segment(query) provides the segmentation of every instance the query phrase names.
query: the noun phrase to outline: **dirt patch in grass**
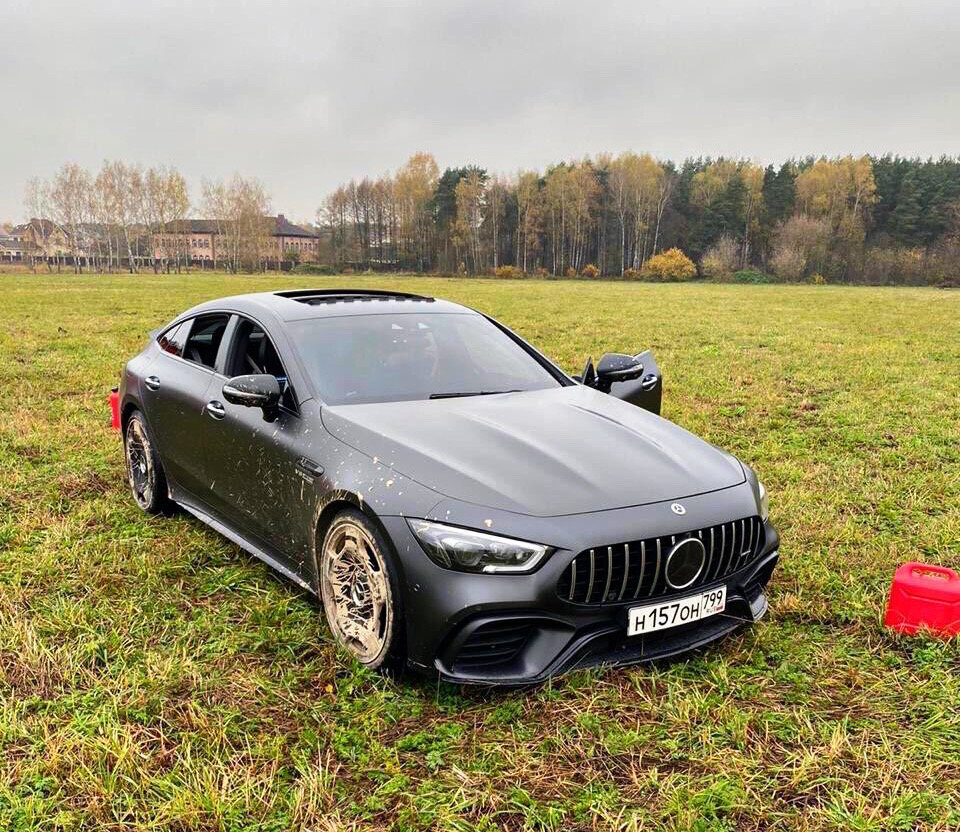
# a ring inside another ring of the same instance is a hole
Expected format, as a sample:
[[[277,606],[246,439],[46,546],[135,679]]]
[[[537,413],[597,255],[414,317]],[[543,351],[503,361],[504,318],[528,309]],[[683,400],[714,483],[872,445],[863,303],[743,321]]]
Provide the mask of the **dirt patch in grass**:
[[[74,500],[102,495],[118,488],[122,485],[122,479],[115,474],[109,478],[95,471],[87,470],[79,472],[70,472],[63,474],[58,477],[59,490],[62,495],[70,500]]]
[[[11,695],[20,699],[35,697],[46,700],[53,699],[60,695],[67,687],[65,679],[59,667],[51,661],[34,657],[26,658],[21,654],[3,650],[0,654],[0,676],[2,683],[8,687]]]

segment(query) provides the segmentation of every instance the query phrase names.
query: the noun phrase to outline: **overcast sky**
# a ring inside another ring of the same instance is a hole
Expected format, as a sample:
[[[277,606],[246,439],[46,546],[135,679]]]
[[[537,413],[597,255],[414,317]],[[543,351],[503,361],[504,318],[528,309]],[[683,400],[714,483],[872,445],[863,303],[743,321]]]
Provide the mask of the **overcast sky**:
[[[187,177],[196,200],[201,177],[226,177],[236,171],[261,178],[273,196],[273,208],[293,218],[311,219],[324,195],[347,178],[394,170],[418,149],[432,152],[441,166],[475,163],[501,173],[609,150],[649,151],[664,158],[726,154],[776,162],[795,155],[897,152],[912,155],[960,154],[960,4],[955,0],[788,0],[667,0],[511,2],[436,0],[385,3],[260,0],[4,0],[0,20],[0,219],[22,219],[23,185],[30,176],[48,177],[66,160],[97,168],[105,158],[176,165]]]

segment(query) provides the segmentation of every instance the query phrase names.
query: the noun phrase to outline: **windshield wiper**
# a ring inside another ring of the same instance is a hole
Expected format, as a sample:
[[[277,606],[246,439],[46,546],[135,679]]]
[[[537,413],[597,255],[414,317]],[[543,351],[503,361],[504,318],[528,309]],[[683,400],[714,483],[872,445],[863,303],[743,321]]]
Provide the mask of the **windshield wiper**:
[[[509,390],[470,391],[462,392],[443,392],[430,394],[429,399],[435,399],[481,396],[517,392],[522,392],[516,388]]]

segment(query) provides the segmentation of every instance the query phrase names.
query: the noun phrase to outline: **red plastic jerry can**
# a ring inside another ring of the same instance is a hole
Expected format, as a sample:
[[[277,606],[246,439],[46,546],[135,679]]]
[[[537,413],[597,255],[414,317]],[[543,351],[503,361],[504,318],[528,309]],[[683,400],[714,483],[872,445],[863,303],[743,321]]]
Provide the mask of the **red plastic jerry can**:
[[[120,413],[118,388],[113,388],[109,395],[109,402],[111,413],[111,427],[115,430],[120,430]]]
[[[901,633],[914,634],[921,630],[927,630],[932,634],[946,639],[960,634],[960,575],[952,569],[926,564],[911,562],[901,566],[896,570],[892,584],[884,623],[888,627]]]

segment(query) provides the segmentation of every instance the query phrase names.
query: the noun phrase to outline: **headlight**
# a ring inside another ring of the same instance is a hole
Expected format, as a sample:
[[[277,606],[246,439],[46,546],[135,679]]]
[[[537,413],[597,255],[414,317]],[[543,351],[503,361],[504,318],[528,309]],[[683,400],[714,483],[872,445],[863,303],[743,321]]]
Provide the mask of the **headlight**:
[[[549,551],[547,546],[536,544],[418,519],[408,520],[408,524],[429,557],[440,566],[461,571],[491,573],[519,573],[531,571]]]
[[[762,521],[767,521],[769,514],[769,500],[767,492],[763,484],[758,481],[759,491],[760,512]]]

